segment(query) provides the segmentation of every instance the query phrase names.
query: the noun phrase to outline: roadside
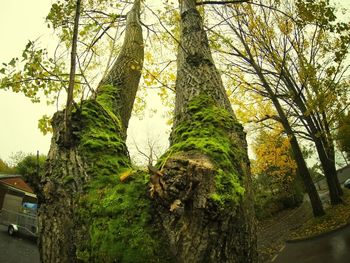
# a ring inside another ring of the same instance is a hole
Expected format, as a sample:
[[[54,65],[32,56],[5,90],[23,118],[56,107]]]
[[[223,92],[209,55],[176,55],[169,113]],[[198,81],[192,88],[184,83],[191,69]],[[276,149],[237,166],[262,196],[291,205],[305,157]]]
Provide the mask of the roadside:
[[[335,206],[329,206],[325,208],[326,215],[319,218],[311,218],[306,222],[302,226],[291,233],[290,239],[295,241],[300,240],[309,239],[313,237],[321,235],[329,232],[334,231],[347,225],[350,223],[350,193],[349,189],[344,189],[343,203]]]
[[[271,262],[276,255],[284,248],[286,240],[288,240],[291,233],[295,230],[300,227],[308,220],[312,217],[312,213],[310,203],[305,200],[300,207],[293,209],[283,211],[279,213],[275,216],[269,219],[262,221],[258,223],[258,244],[259,262]]]
[[[285,247],[285,243],[290,240],[300,240],[307,239],[327,233],[343,227],[350,222],[350,192],[348,189],[344,189],[344,204],[333,206],[325,205],[326,215],[320,218],[313,218],[311,207],[309,200],[304,200],[303,204],[297,208],[283,211],[270,219],[258,223],[258,242],[259,262],[272,262]],[[323,198],[328,194],[322,193]],[[329,200],[324,200],[326,204]]]
[[[350,256],[350,250],[348,249],[350,245],[350,225],[341,229],[336,230],[311,239],[291,243],[287,243],[285,248],[283,250],[277,257],[274,263],[293,263],[297,262],[302,263],[302,262],[315,263],[323,262],[342,263],[348,263]]]

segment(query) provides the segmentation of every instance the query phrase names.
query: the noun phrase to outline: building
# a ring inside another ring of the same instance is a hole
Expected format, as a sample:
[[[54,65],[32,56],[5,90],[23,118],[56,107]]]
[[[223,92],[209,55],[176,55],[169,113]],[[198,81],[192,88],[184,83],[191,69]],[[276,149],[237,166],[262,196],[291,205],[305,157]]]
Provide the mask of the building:
[[[346,180],[350,178],[350,165],[346,165],[346,166],[342,168],[337,170],[337,173],[339,181],[341,184],[345,182]]]
[[[350,165],[347,165],[337,170],[337,174],[339,181],[340,184],[342,185],[346,180],[350,178]],[[318,190],[327,190],[328,188],[327,182],[324,176],[323,177],[319,179],[314,182],[317,189]]]
[[[5,209],[9,209],[17,211],[20,211],[23,203],[37,203],[37,198],[33,191],[30,187],[23,179],[21,175],[10,175],[0,174],[0,210],[4,208]]]

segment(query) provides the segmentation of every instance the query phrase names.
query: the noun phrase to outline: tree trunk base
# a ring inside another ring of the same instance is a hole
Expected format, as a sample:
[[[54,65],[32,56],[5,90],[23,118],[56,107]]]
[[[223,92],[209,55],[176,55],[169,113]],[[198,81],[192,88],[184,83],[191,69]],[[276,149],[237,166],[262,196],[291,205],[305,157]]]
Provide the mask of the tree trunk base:
[[[255,233],[253,221],[254,216],[245,213],[250,210],[244,208],[245,202],[240,202],[241,205],[223,208],[214,201],[212,194],[215,193],[215,179],[217,172],[212,162],[203,154],[187,153],[181,153],[173,156],[168,159],[162,170],[164,174],[162,179],[163,187],[159,188],[156,194],[156,203],[158,219],[160,224],[164,230],[166,238],[170,243],[171,250],[177,261],[182,263],[193,262],[216,262],[254,262],[248,260],[255,258],[248,253],[253,253],[254,249],[248,249],[255,246],[253,241],[249,238],[254,237]]]

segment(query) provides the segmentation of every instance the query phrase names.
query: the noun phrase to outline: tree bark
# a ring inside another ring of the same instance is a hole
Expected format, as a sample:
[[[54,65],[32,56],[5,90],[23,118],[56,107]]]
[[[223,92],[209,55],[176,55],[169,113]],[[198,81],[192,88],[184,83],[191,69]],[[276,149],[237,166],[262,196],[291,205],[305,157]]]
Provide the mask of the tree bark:
[[[196,9],[196,2],[192,0],[180,1],[181,28],[177,64],[176,94],[174,124],[170,138],[171,145],[169,150],[162,158],[159,163],[163,175],[160,182],[161,187],[155,187],[155,198],[158,223],[162,226],[165,238],[169,241],[172,253],[178,262],[257,262],[255,218],[253,208],[250,167],[247,155],[247,146],[243,129],[236,119],[222,83],[221,78],[214,64],[200,14]]]
[[[67,147],[64,142],[65,133],[64,116],[65,112],[57,112],[53,119],[53,134],[45,174],[40,180],[38,197],[40,206],[38,214],[39,232],[39,247],[41,262],[47,263],[62,262],[96,262],[97,258],[106,262],[113,262],[113,257],[106,254],[102,247],[108,242],[113,243],[115,239],[93,243],[94,234],[100,226],[93,226],[94,220],[98,221],[102,217],[97,207],[96,202],[106,199],[109,190],[117,184],[116,176],[131,166],[127,149],[125,143],[127,127],[140,77],[140,73],[143,63],[143,42],[141,26],[139,22],[140,6],[140,0],[135,0],[133,8],[128,14],[124,44],[116,62],[107,76],[99,85],[96,97],[82,102],[80,108],[72,111],[71,124],[70,143]],[[108,239],[108,229],[99,229],[101,233]]]
[[[126,132],[131,114],[142,71],[144,54],[144,46],[142,34],[142,30],[139,19],[140,1],[135,0],[133,11],[128,14],[127,19],[127,23],[129,30],[126,31],[124,36],[125,40],[117,59],[109,73],[101,81],[97,90],[97,96],[105,91],[104,87],[110,85],[114,87],[123,87],[122,89],[114,90],[112,94],[114,98],[112,107],[115,114],[120,117],[125,131]]]

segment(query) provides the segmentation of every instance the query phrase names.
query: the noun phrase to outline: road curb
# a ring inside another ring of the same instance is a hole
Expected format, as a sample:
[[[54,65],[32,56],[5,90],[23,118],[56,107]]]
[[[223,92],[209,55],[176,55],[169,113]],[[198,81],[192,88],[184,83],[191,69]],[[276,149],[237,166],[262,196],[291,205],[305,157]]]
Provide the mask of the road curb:
[[[349,226],[350,226],[350,222],[349,222],[344,225],[340,226],[340,227],[318,235],[304,238],[291,239],[284,241],[287,243],[296,243],[304,241],[314,240],[320,238],[321,238],[328,235],[341,230]]]

